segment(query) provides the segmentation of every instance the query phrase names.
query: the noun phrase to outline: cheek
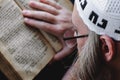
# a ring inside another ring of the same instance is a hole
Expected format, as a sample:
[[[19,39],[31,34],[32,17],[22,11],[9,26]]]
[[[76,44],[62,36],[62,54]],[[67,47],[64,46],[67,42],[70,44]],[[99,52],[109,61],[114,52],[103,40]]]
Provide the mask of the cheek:
[[[80,54],[81,50],[85,43],[87,39],[88,38],[80,38],[82,39],[77,39],[77,44],[78,54]]]

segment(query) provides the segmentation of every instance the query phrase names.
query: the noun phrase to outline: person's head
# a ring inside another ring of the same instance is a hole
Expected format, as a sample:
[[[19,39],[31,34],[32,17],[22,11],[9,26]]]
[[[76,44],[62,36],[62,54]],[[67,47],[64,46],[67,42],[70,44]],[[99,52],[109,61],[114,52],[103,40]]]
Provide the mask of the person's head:
[[[80,64],[79,69],[80,70],[79,73],[78,73],[81,79],[82,80],[109,80],[111,79],[111,71],[110,71],[106,69],[114,70],[115,73],[119,73],[120,71],[120,32],[120,0],[76,0],[75,5],[76,3],[73,13],[73,22],[77,29],[77,31],[81,34],[86,34],[86,31],[88,34],[88,29],[85,27],[88,27],[90,31],[89,32],[89,36],[83,48],[79,51],[80,53],[79,58],[77,62]],[[78,49],[82,47],[79,47],[79,45],[82,43],[79,38],[77,41],[78,46]],[[105,76],[103,79],[103,76],[104,74]],[[102,76],[102,78],[100,79],[100,76]],[[105,74],[107,74],[106,76]]]

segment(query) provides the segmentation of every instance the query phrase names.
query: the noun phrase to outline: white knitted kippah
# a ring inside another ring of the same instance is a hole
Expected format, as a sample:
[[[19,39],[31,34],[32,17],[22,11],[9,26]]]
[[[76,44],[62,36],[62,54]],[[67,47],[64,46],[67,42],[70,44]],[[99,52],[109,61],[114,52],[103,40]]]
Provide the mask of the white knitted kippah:
[[[77,9],[81,18],[82,18],[84,22],[88,27],[91,30],[95,32],[100,35],[104,34],[109,36],[113,38],[114,39],[119,41],[120,39],[120,0],[76,0],[75,3],[77,7]]]

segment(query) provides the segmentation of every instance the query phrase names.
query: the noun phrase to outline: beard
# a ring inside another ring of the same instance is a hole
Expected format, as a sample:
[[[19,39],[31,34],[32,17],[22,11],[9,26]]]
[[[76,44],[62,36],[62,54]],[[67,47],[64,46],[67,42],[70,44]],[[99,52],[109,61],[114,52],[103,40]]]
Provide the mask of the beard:
[[[75,62],[79,64],[79,67],[76,72],[77,72],[78,80],[111,80],[111,73],[106,66],[105,62],[104,64],[105,61],[101,52],[101,50],[102,52],[99,38],[100,37],[93,32],[90,32],[90,34],[87,41],[86,42],[80,53],[78,60]]]

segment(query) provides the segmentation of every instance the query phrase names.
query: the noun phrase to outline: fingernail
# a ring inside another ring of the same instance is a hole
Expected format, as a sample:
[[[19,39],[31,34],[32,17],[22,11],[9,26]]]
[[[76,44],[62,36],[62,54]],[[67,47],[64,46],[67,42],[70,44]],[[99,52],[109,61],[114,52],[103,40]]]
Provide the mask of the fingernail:
[[[36,2],[34,1],[30,1],[29,4],[31,5],[35,5]]]
[[[28,10],[23,10],[22,13],[25,14],[30,14],[30,11]]]
[[[24,18],[25,23],[26,22],[29,22],[29,19],[28,18]]]

